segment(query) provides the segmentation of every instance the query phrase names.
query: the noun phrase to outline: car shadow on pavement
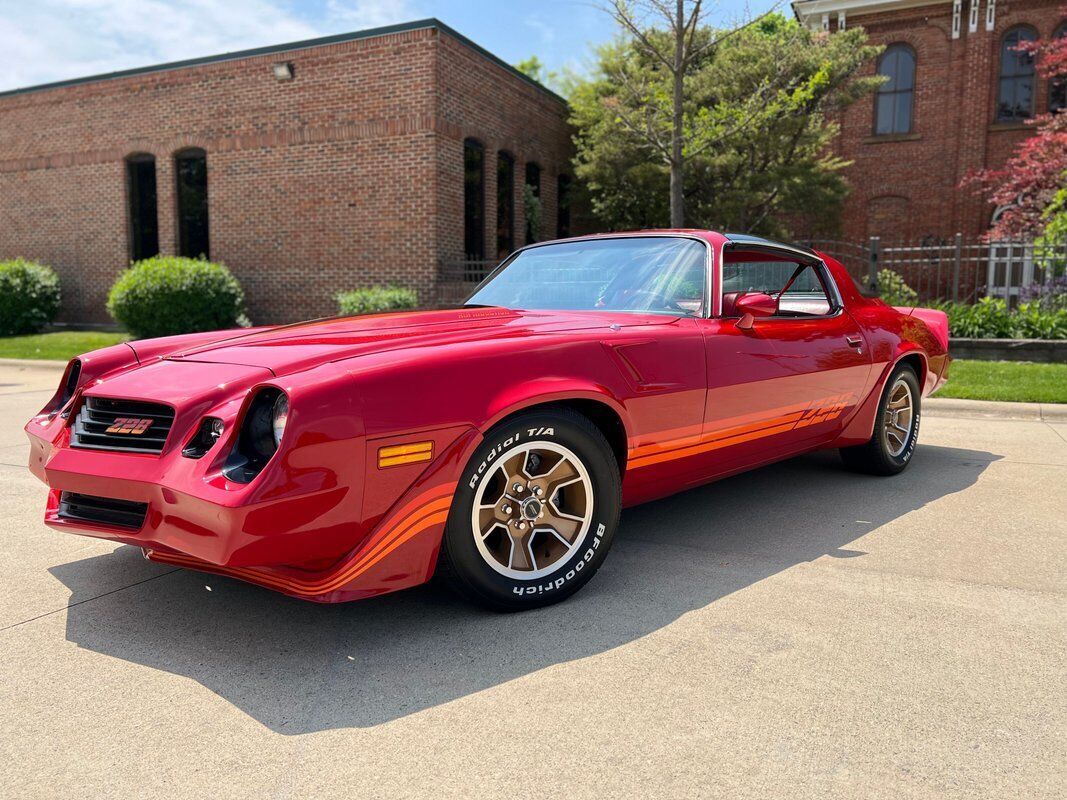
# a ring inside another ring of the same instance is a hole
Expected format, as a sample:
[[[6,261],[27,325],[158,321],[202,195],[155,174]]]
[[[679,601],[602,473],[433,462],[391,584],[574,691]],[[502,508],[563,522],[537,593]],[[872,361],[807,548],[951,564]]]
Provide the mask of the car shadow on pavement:
[[[862,535],[927,504],[971,486],[998,456],[987,452],[921,445],[910,469],[889,480],[845,472],[833,453],[817,453],[751,472],[626,511],[612,553],[596,577],[578,594],[562,604],[522,614],[501,615],[478,610],[434,585],[347,605],[316,605],[230,579],[158,566],[160,577],[68,609],[66,638],[81,648],[194,679],[276,733],[299,734],[335,728],[372,726],[461,698],[554,665],[608,651],[659,630],[685,614],[793,566],[822,556],[863,557],[862,551],[846,547]],[[97,580],[142,557],[137,549],[123,546],[115,552],[55,567],[50,572],[72,590],[71,604],[94,597]]]

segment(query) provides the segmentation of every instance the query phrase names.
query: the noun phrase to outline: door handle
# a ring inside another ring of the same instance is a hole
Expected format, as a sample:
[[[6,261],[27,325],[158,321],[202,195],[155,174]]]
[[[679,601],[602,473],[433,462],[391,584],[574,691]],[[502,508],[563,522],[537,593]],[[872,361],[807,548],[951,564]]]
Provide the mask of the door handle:
[[[855,348],[861,348],[863,345],[863,340],[861,337],[853,336],[846,336],[846,341],[849,346]]]

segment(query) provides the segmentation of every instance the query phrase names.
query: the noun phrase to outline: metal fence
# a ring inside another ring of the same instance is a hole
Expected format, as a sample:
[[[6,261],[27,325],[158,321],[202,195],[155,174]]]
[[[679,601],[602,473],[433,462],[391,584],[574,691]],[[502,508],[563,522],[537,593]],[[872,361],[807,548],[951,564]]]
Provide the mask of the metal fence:
[[[832,240],[812,240],[806,243],[841,261],[856,281],[876,292],[878,288],[878,272],[887,269],[897,273],[919,296],[919,302],[948,301],[972,303],[985,296],[1001,297],[1014,307],[1022,291],[1037,284],[1047,284],[1057,277],[1063,276],[1067,267],[1067,242],[1040,245],[1026,241],[994,241],[968,240],[959,235],[949,239],[929,237],[916,244],[886,241],[876,236],[862,243]]]
[[[1021,291],[1036,284],[1046,284],[1067,273],[1067,241],[1041,245],[1024,241],[996,241],[968,240],[959,235],[949,239],[929,237],[918,243],[895,242],[874,237],[862,242],[818,239],[803,242],[839,260],[859,284],[873,291],[878,292],[878,272],[885,269],[895,271],[919,296],[919,302],[952,301],[972,304],[984,296],[1003,297],[1011,307],[1017,306]],[[437,292],[439,305],[455,305],[464,301],[478,283],[498,265],[497,261],[456,260],[439,263]]]

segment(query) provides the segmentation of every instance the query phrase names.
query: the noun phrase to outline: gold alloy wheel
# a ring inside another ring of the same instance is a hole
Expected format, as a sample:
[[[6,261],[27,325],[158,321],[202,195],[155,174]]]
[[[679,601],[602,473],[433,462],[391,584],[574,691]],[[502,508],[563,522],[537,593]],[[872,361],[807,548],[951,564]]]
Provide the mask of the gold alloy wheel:
[[[570,449],[551,442],[534,442],[513,447],[498,456],[476,491],[472,513],[472,528],[477,548],[490,567],[509,578],[536,579],[552,573],[579,549],[589,529],[593,508],[592,484],[587,469]]]
[[[902,378],[898,378],[891,388],[883,418],[883,431],[888,452],[892,457],[897,458],[904,452],[912,435],[912,425],[914,414],[914,403],[912,389],[909,383]]]

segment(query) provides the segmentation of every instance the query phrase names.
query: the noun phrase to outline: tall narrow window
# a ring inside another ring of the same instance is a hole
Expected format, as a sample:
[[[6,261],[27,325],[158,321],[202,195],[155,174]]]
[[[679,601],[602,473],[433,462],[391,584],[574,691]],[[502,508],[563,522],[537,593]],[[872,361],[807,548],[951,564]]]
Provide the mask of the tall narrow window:
[[[129,253],[131,261],[137,261],[157,255],[159,251],[157,202],[156,165],[154,155],[140,153],[126,157],[127,200],[129,236]]]
[[[889,46],[878,61],[878,74],[888,79],[878,88],[875,99],[875,115],[874,134],[879,135],[906,134],[912,131],[912,116],[915,82],[916,57],[914,52],[908,45],[897,43]]]
[[[1049,113],[1055,113],[1067,109],[1067,79],[1059,78],[1050,81],[1049,90]],[[1058,27],[1053,36],[1054,39],[1059,39],[1067,37],[1067,23],[1063,23]]]
[[[475,139],[466,139],[464,143],[464,240],[465,258],[472,261],[485,260],[485,180],[484,147]]]
[[[175,155],[175,164],[177,199],[178,251],[181,256],[210,258],[208,189],[207,180],[207,160],[205,151],[198,148],[190,148]]]
[[[524,194],[525,200],[525,240],[528,245],[537,241],[540,233],[542,210],[540,201],[541,167],[535,162],[527,162],[525,168],[525,182],[526,190]]]
[[[501,260],[508,256],[514,249],[514,159],[508,152],[500,151],[497,155],[497,235],[496,258]]]
[[[1021,43],[1035,40],[1036,36],[1032,29],[1025,27],[1017,27],[1008,31],[1002,42],[998,94],[997,121],[1008,122],[1026,119],[1032,116],[1034,96],[1034,60],[1031,54],[1017,49]]]
[[[571,177],[565,174],[560,174],[557,179],[557,238],[565,238],[570,236],[571,218],[570,210],[571,196]]]

